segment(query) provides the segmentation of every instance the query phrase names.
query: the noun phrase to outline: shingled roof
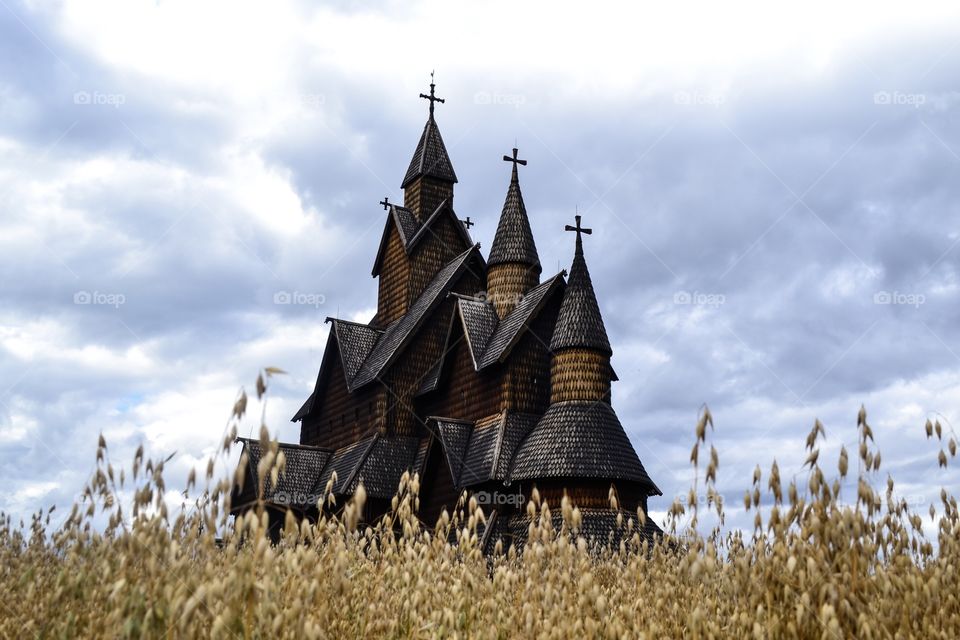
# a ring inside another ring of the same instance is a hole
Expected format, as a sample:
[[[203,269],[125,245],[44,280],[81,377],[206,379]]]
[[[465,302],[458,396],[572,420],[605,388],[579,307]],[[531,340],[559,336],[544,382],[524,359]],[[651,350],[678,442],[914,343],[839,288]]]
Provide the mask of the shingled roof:
[[[489,340],[498,324],[498,316],[492,305],[484,301],[458,295],[457,306],[458,315],[462,324],[467,343],[472,357],[475,369],[479,369],[479,361],[487,346]]]
[[[431,115],[428,119],[400,188],[405,188],[416,179],[422,176],[428,176],[454,183],[458,181],[447,152],[434,117]]]
[[[324,361],[333,354],[332,343],[336,340],[337,348],[336,354],[340,357],[346,383],[349,388],[363,363],[369,355],[383,331],[363,324],[327,317],[325,321],[332,324],[324,356]],[[290,421],[296,422],[306,417],[312,410],[317,391],[316,386],[312,393]],[[321,381],[318,374],[317,386]]]
[[[495,363],[504,361],[510,351],[550,297],[550,293],[563,284],[563,271],[533,288],[524,296],[510,314],[499,323],[489,340],[482,356],[479,360],[479,368],[483,369]]]
[[[388,367],[409,342],[425,318],[445,297],[458,278],[466,268],[471,258],[482,260],[479,251],[479,245],[475,245],[451,261],[441,269],[403,317],[388,326],[372,350],[349,387],[351,391],[373,381]]]
[[[269,478],[264,480],[262,499],[266,502],[282,507],[305,508],[315,504],[315,500],[311,500],[316,479],[333,455],[333,451],[324,448],[302,445],[279,443],[279,452],[283,452],[286,462],[285,471],[279,475],[276,486],[270,486]],[[260,440],[244,438],[237,438],[243,445],[243,450],[248,456],[247,483],[256,491],[259,486],[258,467],[265,453]]]
[[[505,360],[514,346],[545,304],[555,287],[563,286],[563,271],[530,290],[512,312],[504,320],[499,319],[493,306],[488,301],[459,294],[450,294],[458,298],[457,311],[451,322],[461,322],[475,370],[479,371]],[[452,352],[450,342],[451,338],[449,334],[441,358],[424,377],[416,395],[424,394],[437,389],[444,361]]]
[[[314,476],[313,492],[318,496],[322,496],[326,490],[326,486],[335,471],[338,478],[332,487],[332,493],[339,495],[351,492],[357,473],[376,441],[379,434],[375,433],[339,449],[334,452],[320,473]]]
[[[351,493],[356,490],[357,485],[362,482],[369,497],[390,499],[397,493],[401,476],[407,471],[416,470],[417,456],[421,442],[421,438],[410,436],[382,437],[378,436],[354,475],[350,486],[346,488],[346,493]]]
[[[590,402],[568,401],[553,404],[519,446],[515,454],[510,475],[511,480],[586,478],[634,481],[649,487],[652,493],[660,495],[660,491],[650,479],[614,411],[607,402]]]
[[[326,321],[331,323],[337,340],[347,384],[349,385],[359,371],[363,363],[369,355],[383,331],[358,323],[328,317]]]
[[[406,253],[410,255],[422,239],[428,236],[433,225],[444,216],[453,217],[454,227],[467,247],[474,244],[469,232],[459,219],[445,198],[422,224],[417,219],[412,210],[395,204],[388,204],[388,213],[371,274],[375,277],[380,274],[382,264],[386,251],[391,224],[397,227],[401,243]]]
[[[597,551],[608,548],[617,549],[621,541],[630,540],[634,534],[639,534],[641,542],[646,541],[650,544],[664,535],[662,529],[648,516],[642,529],[637,521],[637,514],[622,510],[580,508],[581,522],[579,529],[569,533],[576,538],[581,537],[585,539],[590,550]],[[498,518],[495,524],[495,530],[490,533],[485,549],[488,553],[492,552],[497,540],[503,538],[511,538],[518,552],[522,550],[527,540],[531,520],[525,511],[520,511],[507,518]],[[551,523],[555,531],[559,531],[564,523],[562,515],[558,509],[552,513]],[[618,514],[622,517],[621,524],[616,523]],[[633,529],[628,525],[633,518]]]
[[[500,218],[488,259],[488,265],[511,263],[519,263],[528,265],[539,274],[541,270],[540,262],[519,184],[517,164],[514,163],[510,182]]]
[[[504,480],[508,477],[510,463],[517,445],[538,421],[539,416],[531,414],[505,411],[494,419],[478,422],[474,428],[467,446],[463,467],[458,483],[459,487],[469,487],[493,480]]]
[[[595,349],[610,355],[612,352],[589,273],[584,257],[581,237],[578,231],[575,254],[558,318],[550,344],[551,350],[555,351],[566,348],[578,347]]]
[[[436,424],[436,431],[444,451],[453,481],[457,483],[462,471],[468,445],[473,427],[473,422],[439,417],[434,417],[427,420]]]

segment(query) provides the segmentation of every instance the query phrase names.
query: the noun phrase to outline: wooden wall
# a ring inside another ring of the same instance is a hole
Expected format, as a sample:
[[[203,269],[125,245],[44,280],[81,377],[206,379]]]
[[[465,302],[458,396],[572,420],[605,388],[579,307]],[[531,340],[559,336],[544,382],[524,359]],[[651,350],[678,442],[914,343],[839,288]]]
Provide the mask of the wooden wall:
[[[413,181],[404,191],[404,207],[411,209],[421,223],[446,199],[451,207],[453,203],[453,184],[448,182],[427,176],[423,176]]]
[[[517,343],[505,364],[507,372],[503,379],[501,408],[528,413],[544,413],[549,405],[551,383],[550,368],[551,357],[549,349],[549,344],[562,300],[559,290],[551,297]]]
[[[487,299],[492,302],[500,318],[504,318],[516,307],[523,295],[539,283],[539,269],[517,263],[506,263],[489,266],[486,293]]]
[[[451,333],[451,345],[437,389],[428,395],[418,399],[417,408],[420,415],[451,417],[468,420],[476,420],[500,411],[503,368],[498,366],[480,373],[475,372],[469,349],[463,334],[462,324],[457,318]]]
[[[371,427],[383,428],[384,400],[384,390],[374,385],[370,385],[351,394],[348,392],[339,354],[333,353],[331,359],[329,369],[314,400],[314,408],[310,415],[301,422],[301,444],[326,447],[336,449],[347,445],[358,440],[369,431]],[[336,343],[332,341],[327,344],[329,349],[338,349]]]
[[[376,318],[379,326],[384,327],[402,316],[407,311],[409,299],[410,263],[395,223],[391,222],[387,244],[380,271],[378,286],[378,308]]]
[[[551,371],[551,383],[552,387],[551,402],[558,402],[574,400],[591,401],[604,401],[610,404],[611,392],[610,368],[609,357],[592,349],[571,348],[562,350],[554,355]]]

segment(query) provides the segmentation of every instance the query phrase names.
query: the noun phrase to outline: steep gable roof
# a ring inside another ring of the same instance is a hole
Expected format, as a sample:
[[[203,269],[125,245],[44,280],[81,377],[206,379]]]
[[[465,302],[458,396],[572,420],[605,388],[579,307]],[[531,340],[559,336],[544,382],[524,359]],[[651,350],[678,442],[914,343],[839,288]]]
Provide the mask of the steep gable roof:
[[[538,421],[539,416],[532,414],[505,411],[492,420],[478,421],[472,432],[465,455],[463,469],[460,475],[459,486],[466,487],[477,485],[492,480],[503,480],[507,478],[510,464],[517,446],[522,439]]]
[[[495,310],[489,303],[476,299],[457,295],[458,317],[461,321],[465,336],[474,364],[474,368],[479,368],[479,361],[486,348],[488,341],[493,334],[498,322],[498,318]]]
[[[319,475],[315,476],[314,493],[320,496],[324,494],[326,487],[334,472],[336,472],[337,478],[332,487],[332,493],[338,495],[350,492],[355,486],[354,481],[359,470],[368,454],[375,444],[379,434],[375,432],[370,435],[335,451]]]
[[[330,366],[329,359],[335,355],[340,358],[348,390],[363,363],[369,355],[383,331],[364,324],[327,317],[325,321],[331,325],[321,367],[312,393],[290,421],[297,422],[308,416],[313,409],[313,405],[322,384],[326,370]],[[338,348],[333,349],[334,342]]]
[[[533,320],[544,306],[553,291],[563,285],[563,271],[533,288],[528,292],[523,297],[514,309],[507,317],[500,321],[488,342],[485,350],[479,362],[480,370],[497,362],[503,362]]]
[[[372,350],[349,387],[351,391],[373,381],[387,369],[408,344],[426,317],[444,298],[471,260],[476,260],[483,264],[478,245],[474,245],[453,260],[441,269],[403,317],[388,326]]]
[[[466,455],[467,447],[473,428],[473,422],[440,417],[430,417],[427,421],[436,424],[436,432],[440,441],[455,485],[459,485],[459,480]]]
[[[264,479],[262,499],[266,502],[282,507],[305,508],[315,505],[315,500],[311,500],[316,479],[333,454],[330,449],[296,444],[279,443],[278,451],[283,453],[286,460],[285,472],[279,474],[276,486],[270,486],[269,478]],[[237,438],[248,457],[247,483],[257,491],[260,481],[258,474],[259,464],[266,452],[258,439]],[[233,505],[235,509],[242,505]]]
[[[416,466],[417,456],[421,443],[421,438],[412,436],[397,436],[395,437],[376,437],[375,441],[353,475],[352,482],[346,489],[345,493],[351,493],[356,490],[357,485],[362,482],[369,497],[390,499],[397,493],[400,480],[404,472],[413,470]]]
[[[427,121],[400,188],[405,188],[416,179],[423,176],[429,176],[453,183],[458,181],[447,152],[434,117],[431,115]]]
[[[332,324],[336,337],[347,383],[349,386],[359,371],[363,363],[369,355],[383,331],[359,323],[327,317],[326,321]]]
[[[581,235],[577,233],[576,250],[559,315],[550,344],[551,350],[556,351],[563,348],[578,347],[595,349],[610,355],[612,352],[587,266],[584,258]]]
[[[390,204],[381,239],[372,270],[372,276],[376,277],[381,273],[382,263],[385,256],[391,228],[396,225],[402,246],[408,256],[412,253],[422,239],[430,235],[431,230],[437,221],[445,217],[452,217],[455,229],[463,241],[465,246],[472,246],[474,243],[467,229],[459,219],[447,200],[443,200],[440,204],[422,224],[418,221],[412,210],[398,205]]]
[[[524,332],[538,315],[554,291],[563,285],[563,271],[529,291],[514,310],[504,320],[499,320],[493,307],[490,303],[481,299],[454,293],[458,303],[441,357],[424,377],[417,391],[418,396],[434,391],[439,385],[444,364],[454,350],[451,346],[453,338],[453,323],[460,323],[464,332],[468,349],[476,371],[480,371],[506,360]]]

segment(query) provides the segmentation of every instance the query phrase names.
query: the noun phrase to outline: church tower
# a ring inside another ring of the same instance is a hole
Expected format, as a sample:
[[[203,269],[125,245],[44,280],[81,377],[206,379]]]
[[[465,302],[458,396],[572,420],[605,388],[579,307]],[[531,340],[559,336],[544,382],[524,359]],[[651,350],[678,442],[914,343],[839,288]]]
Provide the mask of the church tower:
[[[593,230],[580,227],[581,216],[576,215],[576,226],[566,225],[566,231],[576,231],[576,247],[565,293],[550,345],[553,356],[551,368],[551,403],[570,401],[593,402],[602,401],[609,404],[611,400],[610,387],[613,374],[610,362],[612,352],[583,252],[582,234],[591,234]]]
[[[526,165],[526,161],[518,159],[518,151],[515,147],[511,156],[503,156],[504,161],[513,162],[511,179],[489,256],[488,263],[487,297],[493,304],[499,318],[503,319],[510,314],[525,294],[539,284],[539,278],[542,270],[519,184],[518,165]]]
[[[420,97],[429,101],[429,117],[401,185],[404,192],[404,207],[412,211],[420,225],[445,201],[448,206],[452,207],[453,199],[453,185],[458,181],[434,117],[435,102],[445,103],[444,99],[435,96],[435,84],[431,73],[430,94],[420,94]]]
[[[550,346],[552,353],[550,407],[518,447],[510,476],[513,480],[538,484],[542,494],[558,501],[562,492],[577,486],[570,494],[578,505],[600,507],[607,503],[609,487],[614,486],[623,506],[630,510],[641,507],[646,511],[648,495],[659,495],[660,491],[650,479],[610,403],[610,383],[614,376],[610,363],[612,353],[583,253],[582,236],[593,232],[580,226],[581,217],[577,214],[575,226],[566,225],[566,230],[576,232],[576,250]]]

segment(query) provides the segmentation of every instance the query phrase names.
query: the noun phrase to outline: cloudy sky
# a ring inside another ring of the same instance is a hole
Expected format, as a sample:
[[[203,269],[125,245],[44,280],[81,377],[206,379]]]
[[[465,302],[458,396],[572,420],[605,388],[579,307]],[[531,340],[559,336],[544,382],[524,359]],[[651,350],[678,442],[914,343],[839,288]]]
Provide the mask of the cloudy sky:
[[[902,493],[925,512],[943,485],[957,485],[960,473],[936,469],[937,444],[925,440],[922,425],[929,416],[960,423],[960,6],[955,3],[806,2],[791,11],[775,3],[621,6],[603,4],[387,2],[369,10],[289,2],[0,2],[0,509],[19,518],[50,504],[68,506],[92,470],[98,433],[104,432],[115,460],[128,460],[141,441],[151,456],[170,455],[174,482],[217,446],[238,390],[267,365],[288,370],[271,388],[266,420],[283,440],[297,440],[298,427],[288,422],[314,383],[326,336],[325,315],[369,320],[377,297],[370,271],[384,217],[379,199],[403,200],[399,186],[426,117],[426,103],[417,98],[436,69],[439,122],[458,176],[456,211],[477,221],[473,236],[489,248],[508,182],[509,166],[499,160],[516,143],[529,163],[520,179],[546,273],[569,266],[574,240],[562,231],[577,206],[594,231],[585,249],[615,352],[615,406],[646,467],[666,495],[650,507],[661,511],[690,484],[689,453],[698,412],[705,403],[715,416],[720,482],[735,524],[748,521],[736,509],[755,465],[778,459],[784,477],[802,476],[803,440],[817,416],[825,423],[830,469],[842,444],[855,449],[857,409],[865,404],[888,470]],[[305,304],[274,304],[279,292],[296,293]]]

